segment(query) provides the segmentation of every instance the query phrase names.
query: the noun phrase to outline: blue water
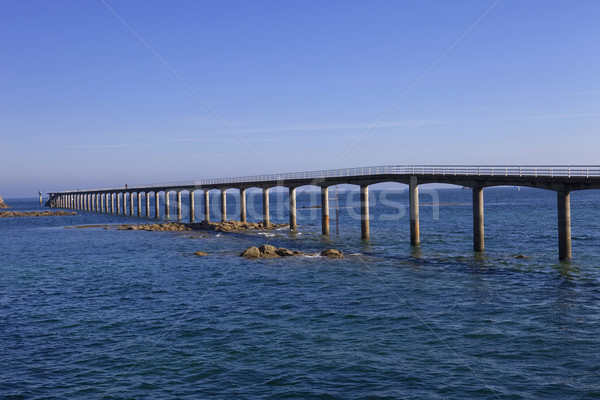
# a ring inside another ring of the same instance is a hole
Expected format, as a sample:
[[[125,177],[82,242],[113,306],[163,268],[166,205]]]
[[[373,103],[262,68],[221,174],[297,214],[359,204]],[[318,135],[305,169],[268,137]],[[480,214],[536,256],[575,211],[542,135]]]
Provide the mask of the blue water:
[[[556,194],[535,189],[491,188],[485,191],[486,252],[482,255],[472,253],[472,219],[469,190],[421,190],[421,247],[409,246],[408,193],[371,190],[371,242],[360,242],[360,221],[356,219],[358,195],[340,194],[339,237],[333,220],[329,240],[320,236],[320,210],[299,208],[300,233],[291,235],[286,229],[265,233],[226,234],[213,232],[152,232],[94,228],[65,228],[77,225],[145,222],[141,218],[82,212],[72,217],[0,218],[0,399],[258,398],[555,399],[600,398],[600,193],[595,191],[571,193],[573,261],[557,262]],[[250,261],[237,256],[244,248],[267,243],[313,254],[332,246],[348,254],[344,260],[329,260],[314,256]],[[286,222],[285,195],[271,194],[271,221]],[[42,209],[36,200],[4,199],[17,210]],[[298,207],[318,204],[318,194],[299,193]],[[248,197],[256,212],[250,218],[260,219],[260,195]],[[229,218],[237,217],[234,194],[228,200]],[[213,198],[213,221],[220,214],[217,197]],[[335,220],[335,194],[331,193],[331,219]],[[197,218],[201,219],[202,200],[196,198]],[[192,256],[198,249],[210,254],[205,257]]]

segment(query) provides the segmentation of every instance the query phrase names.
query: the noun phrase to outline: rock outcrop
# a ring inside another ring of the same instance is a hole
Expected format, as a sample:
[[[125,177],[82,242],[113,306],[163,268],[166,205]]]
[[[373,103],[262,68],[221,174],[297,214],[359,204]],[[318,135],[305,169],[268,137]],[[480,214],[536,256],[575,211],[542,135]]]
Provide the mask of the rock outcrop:
[[[242,252],[240,256],[250,259],[267,258],[278,258],[283,257],[298,256],[303,254],[298,251],[294,251],[284,248],[277,248],[271,245],[264,244],[259,247],[252,246]]]
[[[208,253],[201,251],[198,251],[194,252],[194,255],[197,256],[207,256],[208,254]]]
[[[1,196],[0,197],[0,209],[3,209],[10,208],[3,200]]]
[[[344,258],[343,252],[339,251],[340,250],[330,248],[323,251],[320,255],[327,258],[331,259],[335,259]]]
[[[0,218],[13,217],[35,217],[58,216],[62,216],[77,215],[77,212],[55,211],[30,211],[26,212],[8,211],[0,211]]]

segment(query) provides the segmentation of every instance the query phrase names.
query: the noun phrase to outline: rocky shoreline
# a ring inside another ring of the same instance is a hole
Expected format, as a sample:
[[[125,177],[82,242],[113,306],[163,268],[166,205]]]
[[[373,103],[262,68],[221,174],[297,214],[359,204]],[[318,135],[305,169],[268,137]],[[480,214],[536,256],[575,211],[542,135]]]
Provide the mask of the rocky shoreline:
[[[265,226],[262,222],[256,223],[233,221],[217,222],[204,221],[196,223],[183,223],[175,222],[156,224],[134,225],[119,225],[117,230],[133,230],[156,231],[197,231],[199,230],[225,232],[235,232],[251,230],[270,230],[290,226],[287,224],[270,224],[269,226]]]
[[[64,216],[77,215],[77,212],[57,211],[30,211],[26,212],[8,211],[0,211],[0,218],[17,217],[35,217],[58,216]]]
[[[1,196],[0,197],[0,209],[3,209],[10,208],[3,200]]]

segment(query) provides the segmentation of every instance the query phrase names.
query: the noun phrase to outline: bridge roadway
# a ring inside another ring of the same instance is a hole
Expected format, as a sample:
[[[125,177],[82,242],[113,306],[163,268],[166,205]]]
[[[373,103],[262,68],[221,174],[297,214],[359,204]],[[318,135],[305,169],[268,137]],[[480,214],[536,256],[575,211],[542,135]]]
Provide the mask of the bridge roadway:
[[[483,188],[494,186],[522,186],[557,191],[558,248],[560,260],[572,258],[571,242],[570,191],[600,189],[600,166],[514,166],[419,165],[415,166],[378,166],[305,172],[177,182],[108,188],[49,192],[50,198],[46,205],[52,207],[111,213],[127,213],[127,198],[129,198],[129,214],[134,215],[134,196],[137,200],[137,215],[142,216],[142,196],[145,200],[145,216],[150,217],[150,199],[154,198],[155,217],[160,218],[160,192],[164,193],[165,207],[165,218],[170,216],[170,192],[175,194],[175,210],[180,221],[182,192],[188,191],[190,207],[190,222],[194,222],[195,216],[194,192],[202,190],[204,194],[204,216],[207,221],[210,217],[209,190],[219,190],[221,194],[221,221],[227,220],[226,209],[226,190],[237,189],[240,194],[240,221],[246,222],[246,190],[250,188],[262,188],[263,212],[263,223],[269,225],[269,189],[278,186],[288,188],[290,230],[297,230],[296,207],[296,188],[304,186],[316,186],[321,188],[321,203],[322,235],[329,235],[329,206],[328,187],[340,184],[352,184],[360,187],[361,214],[361,238],[367,241],[370,237],[369,222],[369,201],[368,190],[370,185],[386,182],[397,182],[409,185],[410,219],[410,242],[414,247],[420,244],[418,187],[422,184],[433,183],[444,183],[470,187],[473,195],[473,247],[475,252],[484,252],[484,231]]]

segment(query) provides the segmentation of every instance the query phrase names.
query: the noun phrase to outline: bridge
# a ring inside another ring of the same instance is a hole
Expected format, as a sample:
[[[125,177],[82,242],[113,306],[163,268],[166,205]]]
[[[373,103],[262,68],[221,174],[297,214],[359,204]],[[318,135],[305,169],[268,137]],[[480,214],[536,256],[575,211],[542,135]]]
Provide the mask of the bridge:
[[[420,184],[437,183],[452,184],[472,188],[473,222],[473,247],[475,252],[484,252],[484,223],[483,188],[495,186],[520,186],[551,190],[557,192],[558,247],[559,260],[572,258],[571,240],[570,191],[600,189],[600,166],[579,165],[543,166],[486,165],[482,166],[456,165],[431,165],[397,166],[393,165],[252,176],[176,182],[96,189],[49,192],[50,197],[46,206],[126,215],[128,200],[130,216],[137,208],[137,215],[150,217],[151,198],[154,199],[154,218],[160,218],[160,193],[164,194],[164,207],[165,217],[170,218],[170,193],[175,193],[175,211],[180,221],[182,191],[189,194],[190,222],[194,222],[195,216],[194,193],[202,190],[204,194],[204,216],[207,221],[210,217],[209,190],[220,190],[221,220],[226,221],[226,191],[232,189],[239,190],[240,221],[246,222],[246,190],[250,188],[262,189],[263,223],[269,226],[269,189],[276,187],[288,188],[290,230],[297,230],[296,205],[296,188],[304,186],[320,187],[322,234],[329,235],[329,186],[341,184],[352,184],[360,187],[361,216],[361,239],[366,240],[370,238],[369,219],[369,185],[386,182],[398,182],[409,186],[410,224],[410,244],[416,247],[420,243],[419,220],[419,201],[418,190]]]

